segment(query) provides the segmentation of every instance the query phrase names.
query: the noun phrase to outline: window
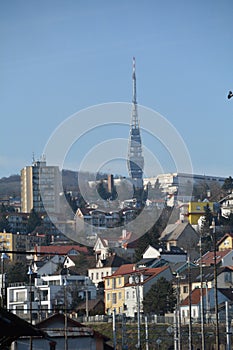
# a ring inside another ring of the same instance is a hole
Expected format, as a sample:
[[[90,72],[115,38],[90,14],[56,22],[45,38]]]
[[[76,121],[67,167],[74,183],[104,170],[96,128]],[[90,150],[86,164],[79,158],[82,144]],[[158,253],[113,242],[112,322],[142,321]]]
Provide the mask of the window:
[[[18,291],[20,292],[16,292],[15,296],[16,294],[16,302],[24,302],[26,298],[25,297],[25,292],[23,291]]]
[[[119,277],[118,280],[118,285],[121,285],[121,277]]]
[[[112,295],[112,303],[115,304],[117,303],[117,295],[118,294],[114,293]]]
[[[91,278],[93,281],[94,275],[94,273],[91,273]]]
[[[122,296],[122,294],[123,293],[119,292],[119,300],[121,300]]]
[[[107,286],[110,286],[110,279],[107,279]]]
[[[107,301],[111,300],[110,299],[110,293],[107,293]]]
[[[129,291],[127,291],[126,295],[126,299],[129,299]]]
[[[183,286],[183,293],[188,293],[188,286]]]
[[[96,280],[100,279],[99,278],[99,273],[97,271],[96,276]]]

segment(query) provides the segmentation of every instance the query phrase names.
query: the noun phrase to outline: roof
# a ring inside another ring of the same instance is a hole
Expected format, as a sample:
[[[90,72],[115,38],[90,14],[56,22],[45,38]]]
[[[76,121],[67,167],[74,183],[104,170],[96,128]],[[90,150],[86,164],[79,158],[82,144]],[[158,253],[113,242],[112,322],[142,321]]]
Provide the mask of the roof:
[[[214,252],[212,251],[210,251],[206,253],[197,261],[198,264],[202,263],[202,265],[207,266],[215,265],[214,264]],[[217,264],[221,263],[222,259],[232,251],[231,249],[225,249],[227,250],[217,251],[216,252],[216,262]]]
[[[105,260],[101,260],[102,264],[103,262],[103,267],[119,267],[124,264],[127,264],[128,262],[127,260],[121,257],[116,254],[113,254],[110,256]]]
[[[51,337],[63,337],[64,335],[64,331],[65,315],[60,313],[56,313],[42,321],[37,324],[37,327],[42,330],[45,330],[50,336]],[[72,336],[83,337],[87,337],[102,338],[104,342],[108,341],[110,339],[109,338],[102,334],[89,327],[85,325],[80,323],[73,319],[67,316],[67,323],[68,337],[69,335],[69,329],[70,331]],[[61,328],[59,328],[59,323],[61,324]],[[54,330],[54,324],[56,328]]]
[[[225,239],[229,237],[233,238],[233,233],[226,233],[217,243],[217,245],[220,245]]]
[[[214,277],[214,270],[213,266],[203,266],[202,269],[202,280],[205,281],[213,281]],[[192,267],[191,265],[190,273],[190,277],[191,283],[197,283],[201,282],[200,267]],[[180,284],[185,283],[183,284],[188,284],[189,282],[189,273],[188,269],[186,269],[179,274],[180,280],[179,279]],[[219,275],[225,271],[229,271],[231,269],[228,267],[218,267],[217,270],[217,275]],[[175,280],[177,280],[177,275],[175,278],[174,276],[174,281],[176,284]]]
[[[192,291],[191,296],[191,305],[198,305],[200,302],[201,294],[201,290],[200,288],[196,288]],[[185,306],[189,305],[189,296],[188,296],[181,302],[181,306]],[[202,291],[202,295],[205,296],[206,294],[206,288],[203,288]]]
[[[20,318],[16,315],[12,313],[7,311],[6,309],[0,308],[0,349],[2,349],[6,346],[10,346],[11,343],[15,340],[22,336],[41,336],[45,338],[47,337],[47,334],[41,330],[40,330],[36,327],[32,326],[31,324]]]
[[[135,272],[135,264],[125,264],[121,266],[112,274],[112,276],[125,275],[130,274],[134,272]]]
[[[36,246],[34,249],[35,253],[51,254],[69,255],[72,250],[74,250],[80,253],[88,254],[88,250],[87,247],[83,246],[84,247],[77,245],[50,245],[48,246]]]
[[[143,276],[143,281],[140,282],[141,285],[145,284],[150,280],[154,278],[164,271],[170,268],[168,267],[170,266],[161,266],[163,267],[151,268],[139,269],[134,271],[135,274],[138,274],[141,270],[141,272]],[[131,286],[135,284],[133,283],[126,283],[125,287],[126,286]]]
[[[196,234],[197,234],[196,232],[191,225],[187,222],[176,222],[178,223],[166,225],[167,226],[161,234],[160,239],[161,240],[177,240],[184,230],[188,228],[192,230]]]
[[[78,305],[76,309],[77,311],[80,310],[86,310],[86,309],[88,305],[88,310],[93,310],[99,305],[103,305],[104,307],[104,302],[103,300],[99,298],[100,299],[94,299],[88,300],[88,304],[86,304],[86,301],[83,302]]]
[[[201,290],[200,288],[196,288],[192,291],[191,296],[191,304],[193,305],[197,305],[200,303],[201,295]],[[229,301],[233,301],[233,294],[231,289],[229,288],[219,288],[218,291],[218,293],[220,293],[224,295]],[[188,296],[182,301],[181,306],[185,306],[189,305],[189,296]],[[206,294],[206,288],[203,288],[202,291],[202,295],[205,296]],[[208,292],[212,289],[208,288]]]

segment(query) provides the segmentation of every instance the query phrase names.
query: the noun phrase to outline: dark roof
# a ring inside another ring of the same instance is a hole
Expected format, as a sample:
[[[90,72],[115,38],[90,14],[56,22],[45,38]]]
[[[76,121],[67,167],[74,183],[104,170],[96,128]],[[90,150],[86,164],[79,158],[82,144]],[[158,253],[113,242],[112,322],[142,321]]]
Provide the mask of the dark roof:
[[[101,260],[103,264],[103,267],[119,267],[124,264],[128,264],[130,262],[125,259],[121,257],[116,254],[113,254],[110,256],[105,260]]]
[[[191,223],[185,222],[176,222],[178,223],[166,225],[167,226],[161,234],[160,239],[161,240],[167,241],[172,240],[177,240],[183,232],[185,230],[188,228],[189,229],[196,235],[198,235],[197,233],[190,224]]]
[[[41,336],[45,338],[47,338],[47,334],[41,330],[36,327],[32,326],[31,324],[20,318],[16,315],[12,313],[7,311],[6,309],[0,308],[0,349],[4,349],[4,347],[10,346],[11,343],[17,339],[22,336]]]
[[[109,340],[109,338],[104,335],[85,325],[69,317],[67,317],[67,325],[68,327],[77,328],[81,328],[82,330],[86,330],[89,335],[94,337],[97,338],[102,338],[105,342]],[[49,328],[54,324],[56,324],[56,328],[58,328],[57,323],[59,320],[63,326],[64,324],[65,318],[65,314],[56,313],[42,321],[37,324],[37,327],[41,329],[45,330],[49,332]],[[82,331],[79,336],[86,336],[84,332]],[[53,330],[53,328],[50,329]]]
[[[214,267],[212,266],[203,266],[202,269],[202,277],[203,281],[212,281],[214,278]],[[201,277],[200,272],[200,267],[195,267],[191,266],[190,271],[190,277],[191,283],[198,282],[200,282]],[[186,269],[179,274],[180,278],[180,283],[188,283],[189,281],[189,274],[188,269]],[[218,267],[217,270],[217,275],[220,275],[222,272],[231,270],[227,267]],[[174,281],[176,284],[175,279],[178,277],[175,277],[174,280]]]
[[[103,305],[104,307],[104,300],[99,298],[100,299],[94,299],[88,300],[88,310],[93,310],[99,305]],[[87,301],[85,301],[81,303],[77,306],[76,310],[86,310],[87,305],[86,302]]]

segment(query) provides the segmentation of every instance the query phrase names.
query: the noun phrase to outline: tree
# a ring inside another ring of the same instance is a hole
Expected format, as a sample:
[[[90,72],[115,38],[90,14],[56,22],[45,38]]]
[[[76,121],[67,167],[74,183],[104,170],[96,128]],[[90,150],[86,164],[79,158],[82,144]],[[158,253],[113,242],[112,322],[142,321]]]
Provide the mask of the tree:
[[[6,264],[5,270],[7,274],[7,281],[9,285],[9,283],[22,282],[26,282],[28,281],[27,270],[25,263],[20,262],[12,263],[14,262],[10,262]]]
[[[204,216],[204,226],[206,227],[203,227],[207,230],[209,230],[210,225],[211,226],[213,218],[213,215],[211,210],[209,206],[209,204],[208,202],[204,208],[205,211]]]
[[[227,191],[231,192],[233,188],[233,179],[230,175],[228,178],[226,178],[222,187],[223,190],[229,192]]]
[[[154,223],[152,227],[141,237],[139,239],[137,243],[137,248],[135,252],[135,261],[139,261],[141,258],[143,253],[149,244],[156,248],[159,248],[159,238],[162,232],[165,228],[166,227],[173,212],[173,208],[171,207],[165,207],[162,211],[158,210],[158,213],[153,217]]]
[[[41,225],[41,220],[37,213],[36,213],[34,209],[32,209],[30,213],[27,225],[27,232],[30,233],[34,230],[35,230],[36,227]]]
[[[11,227],[9,223],[7,218],[7,214],[3,213],[2,213],[0,217],[0,232],[11,232]]]
[[[148,292],[145,296],[143,303],[144,314],[145,313],[154,313],[158,315],[163,315],[168,312],[173,312],[174,308],[176,304],[176,299],[175,290],[172,284],[173,283],[168,281],[163,277],[159,278],[156,283],[152,285],[152,286]]]

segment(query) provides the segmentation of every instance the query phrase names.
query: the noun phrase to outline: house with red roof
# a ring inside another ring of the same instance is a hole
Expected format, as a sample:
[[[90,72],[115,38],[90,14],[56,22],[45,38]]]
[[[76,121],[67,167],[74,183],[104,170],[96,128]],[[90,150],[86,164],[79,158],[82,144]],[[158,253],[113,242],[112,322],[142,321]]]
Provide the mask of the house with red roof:
[[[191,301],[188,295],[181,303],[180,306],[180,310],[181,322],[184,324],[188,324],[189,320],[189,310],[191,306],[191,313],[192,321],[200,322],[201,316],[201,297],[203,304],[204,312],[204,316],[207,322],[213,322],[215,319],[215,288],[208,288],[204,287],[201,294],[201,288],[195,288],[191,293]],[[217,293],[219,310],[219,320],[223,320],[225,323],[225,302],[227,301],[233,303],[233,297],[232,290],[228,288],[227,289],[219,288]]]
[[[216,264],[219,266],[233,266],[233,250],[231,249],[224,249],[226,250],[216,251]],[[198,259],[196,263],[199,265],[202,264],[202,266],[213,266],[214,264],[215,258],[215,254],[213,251],[209,251],[203,255],[200,259]]]
[[[151,287],[159,278],[163,277],[169,281],[172,280],[172,274],[171,270],[169,266],[165,266],[156,268],[149,268],[137,269],[135,264],[125,264],[118,268],[111,276],[105,277],[104,281],[105,283],[105,312],[111,315],[114,309],[116,314],[120,314],[124,312],[128,317],[134,317],[137,312],[138,301],[140,305],[140,312],[143,312],[143,299]]]
[[[60,255],[67,256],[76,256],[82,254],[88,254],[88,250],[87,247],[83,246],[75,245],[49,245],[45,246],[35,246],[34,249],[34,261],[40,260],[41,257],[48,256]]]

